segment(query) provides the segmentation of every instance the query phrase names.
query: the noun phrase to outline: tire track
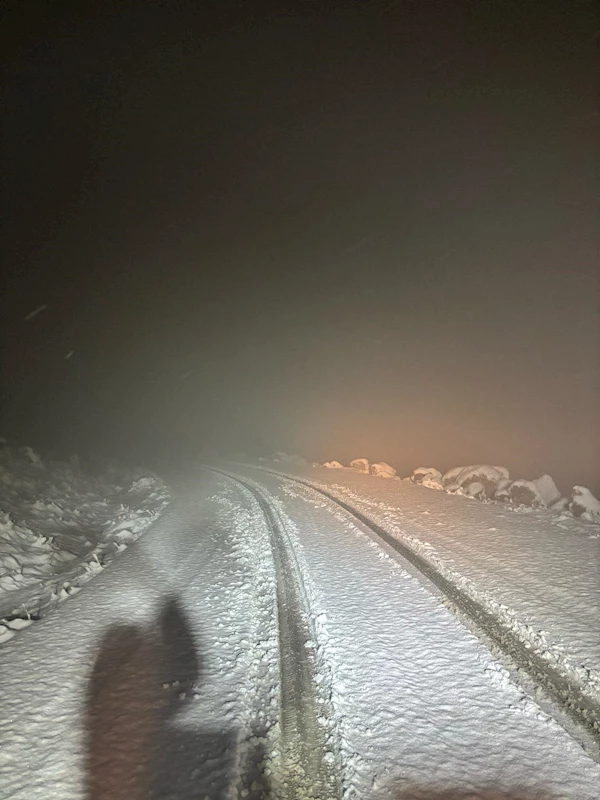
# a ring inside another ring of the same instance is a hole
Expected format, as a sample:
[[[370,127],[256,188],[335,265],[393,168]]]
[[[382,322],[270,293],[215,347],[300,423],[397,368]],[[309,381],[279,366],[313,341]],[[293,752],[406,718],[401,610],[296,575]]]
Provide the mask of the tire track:
[[[537,695],[541,691],[558,709],[560,718],[556,720],[584,747],[590,756],[600,763],[600,703],[580,682],[549,663],[542,654],[532,649],[531,644],[523,639],[501,618],[442,573],[436,566],[406,543],[396,538],[362,512],[318,486],[307,480],[261,467],[245,465],[260,472],[268,473],[293,484],[298,484],[315,492],[334,504],[360,523],[368,535],[377,542],[383,542],[399,556],[410,564],[444,596],[447,605],[460,617],[466,618],[470,629],[487,644],[497,649],[510,662],[513,678],[519,683],[524,683],[524,689],[529,693],[534,690]]]
[[[279,653],[280,691],[280,759],[282,794],[273,786],[275,796],[282,795],[285,800],[337,800],[341,795],[339,773],[327,742],[327,731],[321,721],[323,717],[323,698],[317,680],[316,639],[310,618],[306,593],[303,586],[301,571],[284,524],[265,491],[249,480],[220,469],[206,467],[238,484],[251,494],[263,513],[268,528],[277,578],[276,593]]]

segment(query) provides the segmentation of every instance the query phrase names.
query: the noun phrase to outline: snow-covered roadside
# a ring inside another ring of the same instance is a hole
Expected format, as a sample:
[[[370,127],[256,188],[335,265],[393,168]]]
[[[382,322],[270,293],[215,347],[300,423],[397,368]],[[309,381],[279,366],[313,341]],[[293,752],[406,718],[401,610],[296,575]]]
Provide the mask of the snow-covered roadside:
[[[597,525],[571,517],[563,517],[547,509],[521,509],[508,505],[475,503],[465,496],[453,496],[404,481],[381,481],[353,470],[299,469],[289,465],[272,465],[277,471],[306,480],[353,507],[425,558],[437,570],[509,627],[522,641],[596,702],[600,696],[600,636],[597,622],[600,615],[600,542]]]
[[[84,471],[75,457],[69,462],[44,462],[30,447],[17,450],[4,446],[0,451],[0,643],[8,640],[18,631],[79,590],[83,584],[107,565],[114,555],[122,551],[148,528],[164,510],[170,499],[167,487],[157,476],[145,471],[110,466],[95,474]]]

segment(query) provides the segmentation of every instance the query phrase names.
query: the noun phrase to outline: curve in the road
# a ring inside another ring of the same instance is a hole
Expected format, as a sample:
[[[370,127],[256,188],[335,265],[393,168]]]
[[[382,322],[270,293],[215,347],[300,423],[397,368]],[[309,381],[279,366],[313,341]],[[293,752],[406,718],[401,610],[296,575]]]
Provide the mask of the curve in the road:
[[[318,686],[315,658],[316,638],[312,627],[300,568],[284,524],[265,491],[252,482],[228,471],[205,467],[239,484],[251,494],[263,513],[269,533],[277,578],[276,589],[279,647],[280,693],[280,761],[286,800],[337,800],[341,795],[338,770],[327,740],[326,730],[320,720],[323,716],[323,706]]]
[[[408,562],[443,594],[450,606],[468,619],[476,632],[480,633],[506,656],[518,671],[522,670],[564,714],[570,721],[569,730],[585,747],[591,757],[600,762],[600,704],[587,694],[583,687],[549,663],[501,619],[438,570],[434,565],[404,542],[400,541],[359,510],[320,487],[307,480],[266,468],[252,465],[244,465],[305,487],[324,497],[360,522],[374,539],[382,541]]]

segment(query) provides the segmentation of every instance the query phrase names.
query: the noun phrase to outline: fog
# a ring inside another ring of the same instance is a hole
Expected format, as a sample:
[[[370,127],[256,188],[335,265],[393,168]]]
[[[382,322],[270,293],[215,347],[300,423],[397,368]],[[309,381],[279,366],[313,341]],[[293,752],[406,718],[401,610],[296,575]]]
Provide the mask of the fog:
[[[7,270],[3,300],[3,434],[7,439],[59,451],[99,452],[160,462],[195,457],[207,448],[258,455],[281,449],[315,459],[385,458],[403,474],[422,464],[441,468],[478,462],[507,465],[516,478],[550,473],[564,490],[577,483],[600,489],[600,347],[598,193],[597,16],[591,3],[289,3],[279,7],[220,2],[168,5],[104,4],[99,11],[24,10],[21,3],[4,3],[3,154],[3,260]]]

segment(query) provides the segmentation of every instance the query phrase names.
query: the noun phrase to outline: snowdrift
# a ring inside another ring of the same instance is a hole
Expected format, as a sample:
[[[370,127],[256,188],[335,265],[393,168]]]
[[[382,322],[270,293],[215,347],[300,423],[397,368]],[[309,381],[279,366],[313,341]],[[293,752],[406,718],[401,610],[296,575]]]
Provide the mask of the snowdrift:
[[[0,642],[10,638],[15,631],[41,615],[78,590],[83,583],[106,566],[113,556],[138,538],[154,521],[169,503],[168,488],[158,477],[148,472],[132,471],[111,465],[93,473],[84,471],[75,457],[68,462],[45,462],[30,447],[16,451],[4,446],[0,451],[0,621]]]

